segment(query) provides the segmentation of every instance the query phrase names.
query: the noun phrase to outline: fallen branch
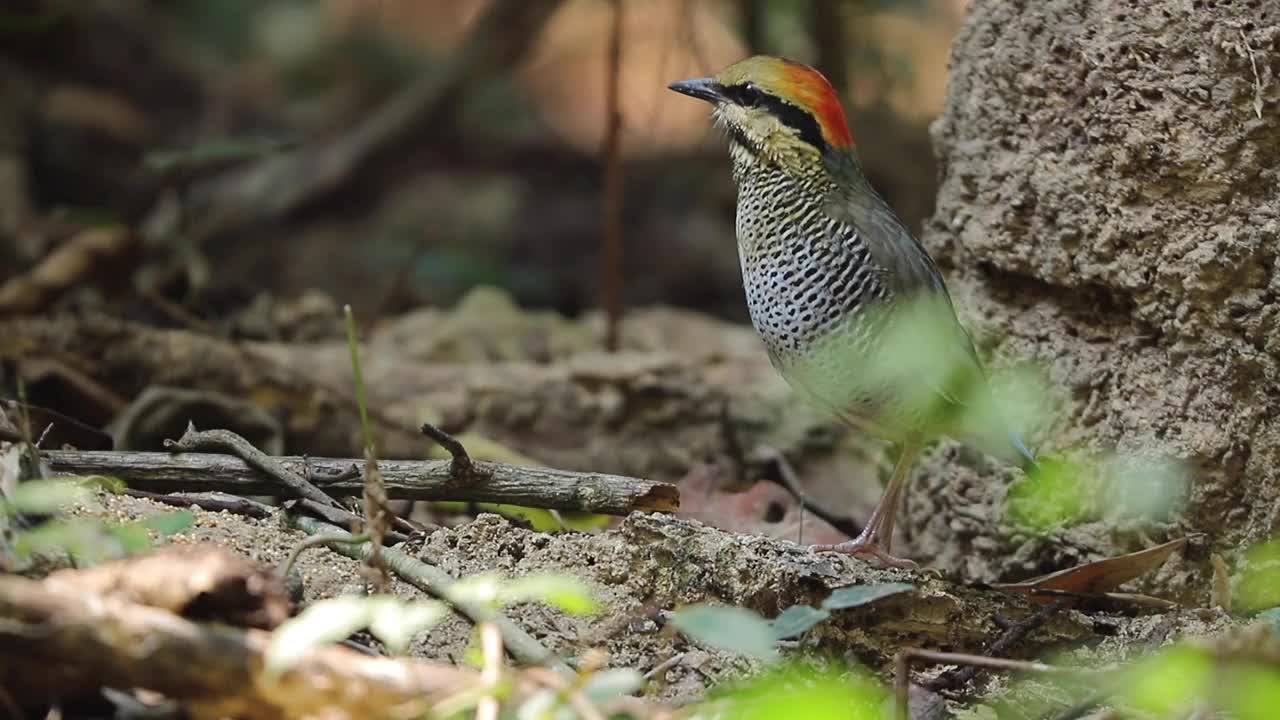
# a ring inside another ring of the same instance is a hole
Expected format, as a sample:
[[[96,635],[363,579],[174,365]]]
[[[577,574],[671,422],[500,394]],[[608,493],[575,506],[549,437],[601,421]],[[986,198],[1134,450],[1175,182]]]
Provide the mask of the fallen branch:
[[[345,718],[390,717],[404,710],[418,708],[404,716],[420,715],[430,705],[477,684],[476,673],[437,663],[369,656],[335,645],[310,652],[292,669],[273,679],[264,674],[264,656],[270,637],[268,632],[192,622],[166,611],[114,597],[89,594],[72,587],[8,576],[0,578],[0,651],[0,684],[20,703],[41,703],[106,686],[149,689],[183,702],[194,717],[290,718],[317,717]],[[517,680],[514,689],[527,692],[532,684]]]
[[[504,0],[490,4],[462,41],[437,67],[400,91],[344,135],[233,170],[193,192],[200,200],[192,212],[199,220],[191,232],[194,245],[266,220],[279,219],[349,182],[375,158],[411,141],[413,133],[436,123],[439,118],[455,109],[455,102],[462,90],[513,66],[522,57],[558,5],[560,0]]]
[[[84,569],[71,569],[54,572],[43,581],[46,586],[93,596],[102,595],[170,611],[193,619],[218,620],[236,625],[270,629],[284,621],[291,611],[285,588],[277,575],[243,557],[211,543],[185,546],[173,545],[160,548],[144,555],[123,559]]]
[[[477,476],[463,484],[454,479],[451,460],[404,461],[382,460],[379,464],[390,499],[439,500],[514,504],[529,507],[619,515],[640,511],[675,511],[679,506],[679,490],[672,484],[622,476],[474,461]],[[133,489],[155,492],[215,491],[241,495],[285,494],[289,491],[279,480],[239,458],[221,454],[49,450],[43,456],[54,475],[105,475],[119,478]],[[284,456],[271,458],[274,464],[298,476],[311,467],[310,483],[331,496],[359,496],[363,490],[362,480],[346,471],[361,460]]]

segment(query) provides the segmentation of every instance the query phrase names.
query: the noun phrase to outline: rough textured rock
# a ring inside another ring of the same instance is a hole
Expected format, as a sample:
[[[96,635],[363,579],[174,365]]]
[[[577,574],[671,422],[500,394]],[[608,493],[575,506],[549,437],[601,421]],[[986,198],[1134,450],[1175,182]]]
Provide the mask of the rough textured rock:
[[[1029,540],[996,521],[1009,477],[985,462],[960,462],[955,448],[935,454],[908,501],[913,552],[973,577],[1017,576],[1071,564],[1080,556],[1115,554],[1193,529],[1208,532],[1211,549],[1225,553],[1274,533],[1280,526],[1280,187],[1280,4],[1271,0],[1129,2],[1121,0],[976,1],[954,46],[947,110],[932,129],[943,172],[938,208],[923,238],[946,272],[971,327],[1001,357],[1034,357],[1044,362],[1064,402],[1058,421],[1035,438],[1043,451],[1075,445],[1174,455],[1194,468],[1189,502],[1175,523],[1128,533],[1096,523]],[[1168,568],[1151,582],[1153,587],[1179,595],[1186,580],[1204,576],[1206,562]]]

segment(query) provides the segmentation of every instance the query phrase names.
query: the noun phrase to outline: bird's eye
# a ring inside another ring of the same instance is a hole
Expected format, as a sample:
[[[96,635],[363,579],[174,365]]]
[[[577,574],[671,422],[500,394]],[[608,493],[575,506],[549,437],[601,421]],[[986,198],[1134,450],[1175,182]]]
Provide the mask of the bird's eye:
[[[749,82],[739,86],[737,95],[739,104],[745,107],[752,108],[760,106],[764,101],[764,93],[757,86]]]

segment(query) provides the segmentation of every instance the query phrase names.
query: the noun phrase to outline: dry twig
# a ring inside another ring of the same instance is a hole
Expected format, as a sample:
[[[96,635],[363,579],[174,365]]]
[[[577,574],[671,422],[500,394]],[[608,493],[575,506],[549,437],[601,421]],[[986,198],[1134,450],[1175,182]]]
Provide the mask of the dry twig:
[[[606,325],[605,346],[608,351],[617,351],[619,344],[622,306],[623,258],[623,179],[621,165],[621,140],[622,116],[619,106],[619,77],[621,69],[621,52],[623,17],[622,0],[610,0],[612,18],[606,68],[606,87],[605,106],[607,115],[605,136],[601,153],[604,166],[604,230],[600,276]]]
[[[342,186],[377,157],[409,139],[412,133],[433,124],[452,108],[461,90],[517,63],[557,6],[560,0],[501,0],[491,3],[460,44],[431,73],[425,73],[346,134],[331,141],[270,157],[259,163],[227,173],[203,188],[206,212],[201,223],[191,232],[195,243],[266,220],[280,218]]]
[[[177,493],[163,494],[131,489],[126,489],[123,494],[133,497],[142,498],[177,507],[198,507],[206,511],[215,512],[225,511],[258,519],[266,519],[272,516],[278,509],[264,503],[245,498],[218,492],[196,493]]]
[[[385,717],[429,699],[444,697],[476,685],[476,673],[441,664],[368,656],[337,646],[320,648],[303,657],[297,666],[275,679],[264,675],[265,653],[271,634],[260,630],[244,630],[217,623],[204,624],[182,619],[167,611],[108,596],[94,595],[73,586],[0,576],[0,615],[7,619],[0,627],[0,687],[8,688],[18,702],[43,702],[104,686],[146,688],[182,701],[194,717],[289,718],[318,717]]]
[[[1056,667],[1041,663],[990,657],[961,653],[936,652],[914,648],[909,648],[898,653],[895,660],[895,708],[898,720],[909,720],[910,665],[914,661],[924,661],[934,663],[954,664],[964,666],[968,669],[985,668],[1040,673],[1077,672],[1073,669]]]
[[[440,428],[430,423],[422,423],[421,432],[449,452],[451,459],[450,471],[455,480],[463,480],[477,474],[472,460],[464,445],[452,435]]]
[[[332,507],[341,508],[337,501],[321,491],[298,474],[281,464],[278,459],[266,454],[235,433],[227,430],[217,429],[197,432],[193,424],[189,423],[182,437],[177,440],[166,440],[164,446],[174,453],[221,451],[230,452],[256,471],[267,475],[298,496]]]
[[[1031,632],[1041,627],[1067,605],[1066,601],[1060,600],[1041,608],[1035,613],[1006,627],[1004,631],[986,650],[987,656],[998,656],[1005,653]],[[977,663],[967,663],[965,667],[957,668],[940,675],[928,684],[928,688],[936,692],[957,687],[972,680],[983,666]]]
[[[457,610],[475,623],[493,622],[500,629],[507,650],[516,660],[529,665],[545,665],[562,672],[573,673],[568,665],[507,617],[477,603],[457,598],[452,589],[455,579],[446,572],[397,550],[389,548],[382,551],[387,568],[417,589],[448,602]],[[328,543],[335,552],[360,561],[369,550],[367,543],[352,543],[352,536],[339,528],[304,517],[294,517],[289,520],[292,526],[310,534],[324,533],[337,539]]]

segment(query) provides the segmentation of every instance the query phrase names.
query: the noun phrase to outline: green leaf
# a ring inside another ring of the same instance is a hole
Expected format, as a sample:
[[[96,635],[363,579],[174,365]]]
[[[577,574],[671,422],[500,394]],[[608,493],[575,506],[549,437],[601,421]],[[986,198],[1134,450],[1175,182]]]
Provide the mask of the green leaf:
[[[1214,677],[1213,661],[1205,653],[1184,645],[1175,647],[1138,662],[1127,671],[1127,681],[1119,686],[1124,688],[1122,697],[1130,704],[1143,711],[1159,717],[1172,717],[1185,714],[1197,698],[1203,697]]]
[[[161,537],[180,532],[192,526],[195,521],[195,515],[190,511],[184,509],[150,516],[141,520],[136,524],[141,527],[158,533]]]
[[[583,685],[582,691],[591,702],[599,704],[608,702],[618,697],[630,694],[640,689],[644,682],[643,674],[632,668],[613,668],[599,671],[591,675]]]
[[[883,583],[868,585],[857,585],[836,589],[822,604],[822,608],[826,610],[835,610],[859,607],[874,602],[883,598],[913,590],[915,585],[907,583]]]
[[[833,670],[815,671],[811,668],[785,664],[739,683],[733,683],[712,692],[719,698],[703,706],[706,712],[697,712],[693,717],[720,717],[738,720],[883,720],[889,695],[876,679],[864,671],[855,668],[842,672]]]
[[[731,652],[771,661],[777,658],[774,634],[770,623],[752,611],[742,608],[727,606],[692,605],[673,612],[672,625],[696,642]]]
[[[32,529],[20,531],[15,534],[13,542],[13,553],[18,560],[24,561],[37,554],[54,553],[67,553],[79,560],[95,561],[98,557],[87,555],[86,551],[96,551],[100,553],[104,550],[103,544],[102,525],[99,520],[87,518],[48,522]]]
[[[92,491],[76,480],[68,479],[53,479],[51,480],[39,480],[20,483],[0,502],[8,514],[27,513],[53,514],[66,507],[84,502],[92,495]]]
[[[1085,478],[1097,475],[1097,470],[1084,464],[1064,459],[1044,457],[1038,460],[1038,467],[1013,483],[1007,491],[1005,512],[1010,522],[1022,529],[1041,534],[1057,527],[1073,524],[1086,518],[1087,498],[1096,490]]]
[[[501,606],[530,601],[544,602],[556,607],[569,614],[582,615],[595,612],[599,607],[587,587],[580,581],[569,576],[549,574],[542,574],[523,577],[506,583],[498,592],[498,601]]]
[[[780,640],[798,636],[831,616],[829,611],[805,605],[795,605],[786,609],[771,621],[771,626],[775,639]]]
[[[1240,573],[1240,579],[1234,593],[1233,605],[1245,612],[1280,606],[1280,539],[1273,539],[1250,547],[1246,552]]]
[[[1221,684],[1216,689],[1224,700],[1222,704],[1231,717],[1238,720],[1270,720],[1275,718],[1276,710],[1280,705],[1280,674],[1274,665],[1255,662],[1248,663],[1233,663],[1230,670],[1221,674]]]
[[[370,617],[368,626],[371,633],[385,644],[391,654],[403,654],[415,636],[434,627],[447,616],[449,609],[444,603],[431,600],[405,601],[396,597],[387,595],[368,598],[370,602]]]
[[[555,711],[563,704],[557,692],[548,688],[544,688],[533,693],[517,710],[516,715],[517,720],[546,720],[556,717]]]
[[[486,572],[464,578],[455,583],[449,592],[450,600],[457,602],[472,602],[492,608],[496,608],[503,583],[503,579],[501,575],[495,572]]]
[[[149,550],[152,545],[150,536],[145,528],[139,522],[107,529],[107,532],[115,539],[123,553],[127,555],[135,555]]]
[[[318,647],[345,639],[354,632],[368,626],[377,598],[345,596],[315,602],[295,617],[285,622],[273,632],[266,654],[266,669],[269,674],[277,674],[291,668],[303,657]]]

